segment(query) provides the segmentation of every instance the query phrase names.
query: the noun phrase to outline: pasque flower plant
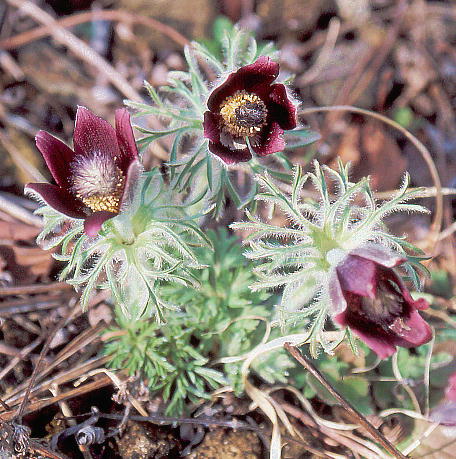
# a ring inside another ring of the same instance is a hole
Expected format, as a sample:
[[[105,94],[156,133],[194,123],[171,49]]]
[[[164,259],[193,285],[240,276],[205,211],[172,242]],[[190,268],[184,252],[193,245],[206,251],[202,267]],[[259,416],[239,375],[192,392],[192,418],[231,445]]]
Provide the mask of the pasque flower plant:
[[[110,289],[118,305],[128,319],[154,315],[164,321],[163,309],[170,306],[160,298],[159,287],[162,282],[176,282],[186,285],[197,283],[189,270],[200,266],[192,247],[207,244],[206,237],[182,205],[175,203],[168,186],[156,169],[143,174],[130,122],[130,116],[125,108],[115,112],[116,129],[83,107],[78,107],[74,136],[74,151],[46,132],[40,131],[36,137],[36,142],[57,184],[35,183],[26,185],[26,191],[46,204],[37,211],[44,217],[44,228],[38,239],[46,249],[61,246],[61,252],[53,255],[67,264],[59,277],[84,290],[81,299],[83,306],[87,305],[91,293],[98,287]]]
[[[424,300],[414,301],[395,268],[401,264],[413,272],[413,266],[404,249],[408,243],[385,232],[382,220],[388,214],[399,211],[427,211],[422,207],[404,202],[414,197],[419,190],[407,190],[408,176],[397,196],[381,205],[376,204],[367,178],[352,184],[348,176],[348,167],[341,164],[338,172],[314,162],[315,172],[303,175],[300,167],[296,167],[291,196],[285,195],[267,175],[257,177],[264,190],[256,198],[279,208],[291,221],[292,226],[283,228],[272,224],[262,222],[247,212],[250,222],[234,223],[231,228],[253,231],[246,240],[250,246],[247,257],[264,261],[257,269],[259,280],[253,285],[253,289],[283,287],[281,306],[283,310],[298,312],[294,317],[311,317],[309,333],[312,344],[311,350],[316,353],[318,343],[325,345],[321,333],[328,316],[338,325],[347,327],[357,335],[383,359],[395,352],[397,346],[414,347],[428,342],[432,336],[431,329],[416,311],[428,307]],[[303,186],[307,179],[311,181],[320,194],[320,202],[310,203],[302,199]],[[324,172],[336,181],[337,194],[332,199],[329,192],[330,182]],[[352,202],[356,199],[363,199],[363,206]]]
[[[291,340],[297,346],[308,342],[313,356],[322,347],[330,354],[343,337],[355,334],[382,359],[392,355],[398,346],[417,347],[431,340],[431,329],[419,312],[428,306],[424,300],[414,300],[401,277],[401,269],[416,281],[420,252],[407,242],[388,233],[383,222],[385,216],[396,211],[426,211],[420,206],[406,203],[421,190],[408,190],[408,175],[396,196],[378,205],[366,177],[355,184],[349,180],[348,166],[339,163],[339,172],[315,162],[313,171],[304,175],[300,166],[293,169],[283,150],[308,144],[319,137],[306,129],[298,129],[297,105],[279,74],[279,67],[270,46],[259,51],[255,39],[234,28],[224,39],[222,60],[197,43],[184,50],[189,72],[170,72],[168,85],[157,90],[146,84],[154,105],[126,102],[143,115],[154,115],[165,127],[160,132],[138,127],[144,136],[135,143],[128,112],[124,109],[115,111],[115,128],[83,107],[77,109],[73,149],[46,132],[40,131],[35,140],[56,183],[27,184],[27,191],[46,204],[37,211],[43,216],[44,228],[38,239],[47,248],[61,247],[53,256],[66,263],[60,277],[82,290],[81,302],[84,307],[96,288],[110,289],[119,325],[107,348],[112,366],[146,374],[151,388],[170,401],[168,411],[179,415],[188,399],[197,402],[211,397],[210,391],[223,384],[238,392],[245,390],[264,409],[266,401],[246,378],[251,366],[265,381],[286,383],[287,371],[294,365],[287,357],[270,354]],[[228,197],[240,209],[245,209],[248,221],[232,224],[231,229],[251,232],[243,241],[250,246],[245,255],[256,262],[241,263],[238,242],[222,232],[206,234],[208,216],[221,217]],[[172,137],[167,167],[143,171],[138,151],[164,136]],[[282,211],[291,224],[282,228],[273,222],[263,222],[253,214],[255,200]],[[304,186],[309,180],[318,192],[318,199],[310,198]],[[340,331],[323,333],[329,318]],[[257,291],[276,288],[281,297]],[[276,314],[272,304],[276,299],[281,302]],[[288,189],[290,177],[292,181],[291,194],[281,190]],[[256,358],[268,351],[266,360]],[[154,315],[157,320],[141,321]],[[271,323],[283,325],[272,330]],[[281,336],[287,329],[294,334]]]

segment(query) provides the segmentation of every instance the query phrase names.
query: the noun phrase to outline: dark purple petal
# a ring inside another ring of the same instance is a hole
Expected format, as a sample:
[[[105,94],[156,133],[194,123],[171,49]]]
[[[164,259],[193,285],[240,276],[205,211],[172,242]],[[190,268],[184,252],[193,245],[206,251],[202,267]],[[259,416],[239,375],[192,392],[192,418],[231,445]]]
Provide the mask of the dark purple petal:
[[[346,312],[345,312],[334,317],[335,322],[342,326],[349,326],[352,331],[370,348],[382,359],[387,358],[396,352],[396,347],[394,342],[388,335],[380,333],[371,332],[357,327],[355,323],[347,322]]]
[[[118,163],[123,172],[125,173],[132,161],[138,158],[138,152],[130,120],[130,115],[127,109],[118,109],[115,113],[115,122],[118,145],[121,153],[118,159]]]
[[[416,300],[413,299],[409,291],[405,285],[401,278],[392,271],[394,275],[393,281],[397,284],[401,291],[401,293],[405,301],[414,308],[419,310],[423,310],[429,308],[429,304],[424,298],[420,298]]]
[[[375,263],[369,260],[350,254],[345,258],[343,262],[338,265],[336,269],[342,290],[350,292],[364,297],[375,298],[377,282],[377,271]]]
[[[210,111],[206,111],[204,114],[203,129],[204,127],[204,137],[209,139],[212,142],[216,142],[216,143],[220,142],[220,128],[217,116]]]
[[[407,347],[416,347],[429,342],[432,338],[432,330],[425,320],[421,317],[417,310],[413,310],[408,318],[398,317],[390,326],[391,331],[395,334],[392,337],[392,342],[398,346]]]
[[[116,216],[117,214],[111,212],[105,211],[100,211],[94,213],[85,219],[84,224],[84,232],[90,237],[95,237],[98,233],[101,228],[102,224],[107,220]]]
[[[56,182],[60,186],[68,189],[71,185],[69,181],[70,173],[69,164],[73,161],[75,153],[66,145],[63,142],[44,131],[39,131],[35,138],[36,146],[41,153],[45,161],[47,166]]]
[[[432,339],[432,330],[425,320],[421,317],[417,310],[426,308],[429,304],[424,300],[413,300],[407,288],[400,277],[392,268],[404,262],[403,258],[380,246],[372,244],[351,251],[335,269],[336,275],[333,274],[330,280],[330,297],[333,307],[334,321],[340,325],[348,327],[382,358],[392,355],[396,350],[396,345],[408,348],[420,346]],[[345,309],[341,308],[343,301],[340,297],[342,293],[346,305]]]
[[[249,161],[251,158],[251,154],[247,148],[243,149],[231,149],[227,147],[220,143],[209,142],[209,150],[227,164],[236,164],[236,163]]]
[[[268,111],[270,116],[274,121],[278,122],[282,129],[287,130],[293,129],[297,127],[296,107],[289,98],[287,94],[285,85],[281,84],[275,84],[271,86],[271,90],[269,96],[270,101],[267,105]]]
[[[363,258],[370,260],[376,263],[388,268],[392,268],[400,265],[406,261],[404,257],[394,253],[382,247],[371,244],[355,249],[350,252],[351,255],[356,255]]]
[[[265,93],[269,93],[269,87],[273,81],[277,78],[279,71],[279,64],[271,60],[269,57],[261,56],[253,63],[243,67],[228,76],[227,80],[212,91],[207,104],[210,111],[217,111],[221,103],[229,96],[240,90],[244,90],[248,92],[257,92],[260,96]]]
[[[45,203],[59,212],[71,218],[82,219],[86,217],[86,215],[83,210],[82,202],[77,199],[65,189],[58,186],[46,183],[31,183],[26,185],[25,190],[26,194],[30,189],[30,191],[39,195]]]
[[[112,158],[120,156],[120,152],[115,129],[106,121],[96,116],[90,111],[84,107],[79,106],[77,111],[73,138],[75,151],[77,155],[88,155],[97,152]]]
[[[264,156],[278,152],[283,150],[286,145],[283,136],[283,130],[278,123],[272,122],[269,126],[265,127],[262,141],[258,145],[252,146],[253,149],[258,156]]]
[[[140,182],[140,178],[143,171],[143,166],[138,160],[134,160],[130,165],[126,173],[125,184],[121,201],[120,206],[120,212],[128,208],[128,207],[134,200],[139,191],[138,189]]]

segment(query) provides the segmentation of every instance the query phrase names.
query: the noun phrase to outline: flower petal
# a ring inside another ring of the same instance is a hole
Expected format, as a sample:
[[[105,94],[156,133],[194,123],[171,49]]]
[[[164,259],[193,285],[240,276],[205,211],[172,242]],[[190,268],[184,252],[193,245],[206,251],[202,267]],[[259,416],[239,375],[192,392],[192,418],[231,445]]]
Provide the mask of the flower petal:
[[[273,120],[279,123],[283,130],[288,130],[296,128],[297,124],[296,111],[296,107],[289,98],[287,94],[285,85],[281,84],[275,84],[271,86],[271,91],[269,95],[270,101],[267,105],[268,112]]]
[[[367,245],[351,250],[350,253],[351,255],[355,255],[372,261],[385,267],[390,268],[398,266],[406,261],[406,258],[397,254],[378,245],[374,244],[367,244]]]
[[[118,162],[119,166],[125,174],[132,161],[138,158],[138,152],[130,119],[130,115],[127,109],[117,109],[115,112],[115,121],[117,140],[120,151],[120,156]]]
[[[75,154],[68,146],[58,139],[44,131],[39,131],[35,138],[36,146],[41,153],[45,161],[47,166],[56,182],[60,186],[64,188],[68,188],[72,185],[69,180],[71,175],[69,168],[69,164],[73,161]]]
[[[204,137],[209,139],[212,142],[216,142],[216,143],[220,142],[220,128],[217,116],[210,111],[206,111],[204,114],[203,129],[204,127]]]
[[[261,56],[252,64],[242,67],[235,72],[230,74],[224,83],[213,90],[208,100],[207,105],[210,111],[217,111],[221,103],[229,96],[240,90],[244,90],[248,92],[254,92],[258,91],[261,93],[267,92],[267,89],[277,77],[279,72],[279,64],[271,60],[269,57]]]
[[[65,189],[58,186],[46,183],[28,183],[25,188],[25,192],[38,195],[45,203],[59,212],[71,218],[82,219],[86,217],[86,214],[84,213],[82,203]]]
[[[377,270],[374,262],[364,258],[354,255],[350,253],[336,268],[337,273],[342,289],[363,297],[375,298],[377,281]]]
[[[408,319],[406,319],[399,317],[390,325],[390,328],[395,335],[392,340],[396,345],[409,348],[410,347],[416,347],[429,342],[432,338],[432,330],[428,324],[420,315],[417,310],[413,310]]]
[[[283,150],[286,145],[283,136],[283,130],[278,123],[274,122],[268,126],[264,128],[264,140],[259,143],[258,145],[252,146],[252,148],[258,156],[264,156],[278,152]]]
[[[78,106],[76,117],[74,134],[73,138],[75,151],[77,155],[82,155],[86,156],[96,152],[107,156],[113,158],[121,155],[117,141],[116,131],[108,122],[100,118],[95,115],[85,107]]]
[[[224,163],[229,164],[236,164],[236,163],[249,161],[251,158],[251,154],[247,148],[243,149],[231,149],[221,144],[222,143],[209,142],[209,150],[214,154],[220,158]]]
[[[345,298],[335,269],[330,275],[329,282],[329,292],[331,303],[331,315],[337,315],[343,312],[347,307],[347,302]]]
[[[94,213],[85,219],[84,224],[84,232],[90,237],[95,237],[98,233],[101,228],[102,224],[107,220],[116,216],[117,214],[111,212],[105,211],[100,211]]]
[[[402,280],[400,276],[399,276],[393,272],[394,276],[393,279],[395,283],[399,286],[402,295],[407,303],[414,309],[423,310],[428,308],[429,304],[424,298],[420,298],[416,300],[413,299],[409,291]]]
[[[357,328],[351,324],[350,329],[371,349],[377,354],[380,359],[385,359],[393,355],[396,351],[396,347],[394,343],[385,336],[379,334],[374,335],[366,332]]]
[[[138,189],[141,182],[140,178],[143,171],[143,167],[139,160],[134,160],[130,165],[126,173],[125,185],[120,205],[120,211],[127,210],[128,207],[140,194]]]

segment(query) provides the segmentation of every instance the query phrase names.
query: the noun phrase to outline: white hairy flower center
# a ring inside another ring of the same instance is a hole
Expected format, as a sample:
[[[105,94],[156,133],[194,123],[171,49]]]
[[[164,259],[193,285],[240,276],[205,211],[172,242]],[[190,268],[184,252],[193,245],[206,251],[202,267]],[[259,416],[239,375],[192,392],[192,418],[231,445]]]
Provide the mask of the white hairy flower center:
[[[113,158],[104,155],[99,152],[96,152],[89,156],[80,156],[70,165],[72,172],[72,190],[77,197],[88,207],[95,212],[104,210],[115,213],[119,211],[120,202],[125,184],[125,179],[122,172],[115,162]]]

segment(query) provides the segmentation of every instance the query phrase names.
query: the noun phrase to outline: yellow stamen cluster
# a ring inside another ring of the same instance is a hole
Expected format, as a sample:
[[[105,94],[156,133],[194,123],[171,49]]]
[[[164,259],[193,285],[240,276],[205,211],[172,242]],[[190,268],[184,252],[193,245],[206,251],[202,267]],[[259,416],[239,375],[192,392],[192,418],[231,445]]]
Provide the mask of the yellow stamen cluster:
[[[125,184],[125,178],[122,171],[116,164],[116,159],[100,153],[95,152],[93,155],[78,157],[70,166],[73,171],[72,178],[73,185],[72,188],[73,193],[90,209],[95,212],[100,211],[106,211],[118,213]]]
[[[86,206],[90,208],[93,212],[100,211],[107,211],[115,213],[118,213],[120,205],[120,202],[123,190],[123,179],[122,182],[116,185],[117,189],[112,192],[112,194],[106,195],[99,194],[86,197],[79,195],[78,196]]]
[[[267,113],[267,109],[265,104],[258,95],[241,90],[235,93],[231,96],[227,97],[220,107],[220,114],[223,120],[223,128],[231,135],[235,137],[250,137],[258,134],[266,123]]]

